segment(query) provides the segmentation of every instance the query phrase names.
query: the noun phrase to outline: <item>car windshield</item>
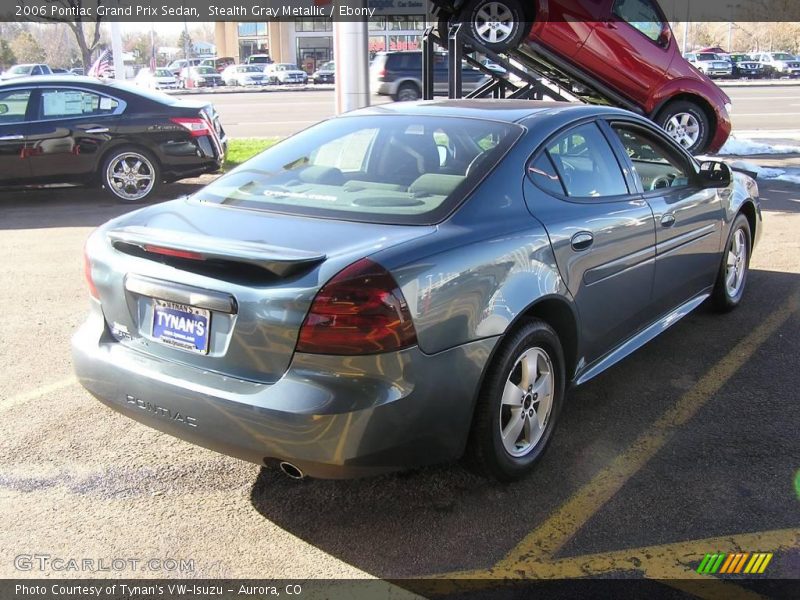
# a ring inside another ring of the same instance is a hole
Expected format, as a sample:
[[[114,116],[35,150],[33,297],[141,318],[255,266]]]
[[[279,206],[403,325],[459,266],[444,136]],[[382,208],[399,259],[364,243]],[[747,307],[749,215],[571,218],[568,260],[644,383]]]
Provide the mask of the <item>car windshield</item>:
[[[28,73],[33,69],[33,65],[17,65],[19,66],[12,67],[9,71],[9,73],[14,74],[24,74]]]
[[[412,224],[438,222],[452,210],[485,173],[491,170],[521,134],[522,129],[517,125],[484,120],[393,115],[347,117],[325,121],[283,141],[243,164],[194,195],[198,201],[269,211],[370,222]]]
[[[238,67],[238,72],[246,72],[261,73],[263,72],[262,68],[258,66],[241,66],[243,67]]]
[[[253,63],[268,63],[269,61],[267,57],[265,56],[252,56],[248,58],[248,62]]]
[[[292,64],[278,64],[274,66],[274,70],[280,71],[297,70],[296,66]]]
[[[701,53],[697,55],[697,59],[701,61],[712,61],[717,60],[719,59],[717,55],[710,53]]]
[[[786,53],[775,53],[774,55],[773,53],[773,58],[777,60],[794,60],[794,57]]]
[[[155,74],[159,77],[173,77],[172,73],[169,70],[165,69],[157,69]]]
[[[214,68],[205,66],[195,67],[196,72],[200,74],[212,74],[216,73],[215,69]]]
[[[334,71],[335,69],[335,63],[332,61],[326,63],[321,66],[320,70],[327,71]]]

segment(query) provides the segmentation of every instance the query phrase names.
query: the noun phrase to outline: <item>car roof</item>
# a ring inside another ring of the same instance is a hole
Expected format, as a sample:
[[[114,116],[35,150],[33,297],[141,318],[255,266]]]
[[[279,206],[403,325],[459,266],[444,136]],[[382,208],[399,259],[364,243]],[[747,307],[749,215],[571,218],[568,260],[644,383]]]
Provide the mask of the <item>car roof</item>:
[[[516,123],[537,115],[554,117],[561,116],[575,119],[605,114],[633,114],[628,111],[610,107],[582,104],[583,103],[502,99],[437,99],[428,101],[400,102],[377,105],[350,112],[342,116],[379,115],[403,115],[472,118],[512,123]]]
[[[57,75],[47,75],[28,77],[22,77],[0,82],[0,87],[7,87],[32,84],[41,86],[47,84],[60,84],[73,85],[77,84],[101,85],[108,85],[93,77],[73,75],[68,76],[56,74]]]

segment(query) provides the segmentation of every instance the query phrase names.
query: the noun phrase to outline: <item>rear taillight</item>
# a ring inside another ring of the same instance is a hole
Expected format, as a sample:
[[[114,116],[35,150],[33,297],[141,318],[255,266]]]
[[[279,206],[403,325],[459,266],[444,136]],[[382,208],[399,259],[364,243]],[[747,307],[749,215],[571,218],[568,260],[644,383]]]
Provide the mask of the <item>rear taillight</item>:
[[[298,352],[318,354],[349,355],[371,354],[398,350],[417,344],[416,334],[409,309],[404,297],[393,277],[381,266],[367,259],[363,259],[346,268],[333,277],[317,294],[301,328],[297,348]]]
[[[386,76],[387,75],[387,71],[384,67],[383,69],[380,69],[377,74],[379,80],[383,80]]]
[[[85,245],[84,250],[84,272],[85,278],[87,282],[90,295],[94,298],[99,300],[99,294],[97,289],[94,283],[92,275],[92,267]]]
[[[170,120],[174,123],[183,127],[188,130],[193,137],[199,137],[209,135],[212,133],[210,124],[205,118],[171,118]]]

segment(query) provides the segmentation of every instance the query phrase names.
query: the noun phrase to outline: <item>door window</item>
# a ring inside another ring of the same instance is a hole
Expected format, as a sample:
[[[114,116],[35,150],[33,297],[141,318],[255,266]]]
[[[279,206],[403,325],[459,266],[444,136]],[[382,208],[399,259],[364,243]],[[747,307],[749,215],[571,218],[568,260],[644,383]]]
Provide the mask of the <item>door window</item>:
[[[589,123],[575,128],[557,138],[546,146],[547,152],[557,171],[569,197],[604,197],[626,195],[628,191],[623,174],[610,146],[596,123]]]
[[[613,13],[618,17],[636,29],[654,42],[658,41],[665,26],[657,9],[652,0],[616,0],[614,4]]]
[[[0,91],[0,125],[24,122],[31,93],[31,90],[10,90],[10,91]]]
[[[689,185],[689,171],[687,163],[664,145],[653,135],[637,128],[628,127],[618,124],[611,126],[619,137],[625,150],[632,162],[634,172],[641,182],[643,189],[647,191],[669,188],[685,187]]]
[[[42,98],[40,110],[40,118],[45,119],[72,118],[89,115],[98,116],[114,114],[119,106],[119,101],[106,96],[85,90],[67,89],[47,89],[42,92]]]

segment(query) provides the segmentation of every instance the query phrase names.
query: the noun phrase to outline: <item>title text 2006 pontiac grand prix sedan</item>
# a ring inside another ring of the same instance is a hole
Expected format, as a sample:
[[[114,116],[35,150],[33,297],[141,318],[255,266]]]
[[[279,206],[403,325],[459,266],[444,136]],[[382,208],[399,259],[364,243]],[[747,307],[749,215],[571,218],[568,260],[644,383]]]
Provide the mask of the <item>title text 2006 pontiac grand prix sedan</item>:
[[[588,381],[660,333],[707,299],[719,310],[733,309],[743,299],[750,255],[762,228],[756,182],[718,162],[699,163],[649,121],[619,109],[524,101],[443,101],[369,108],[325,121],[274,146],[189,198],[151,206],[110,221],[94,233],[86,244],[86,271],[92,298],[90,316],[73,339],[74,361],[81,383],[105,404],[148,425],[221,452],[282,470],[291,476],[352,477],[460,458],[465,453],[486,473],[504,481],[522,476],[540,459],[556,425],[567,388]]]

